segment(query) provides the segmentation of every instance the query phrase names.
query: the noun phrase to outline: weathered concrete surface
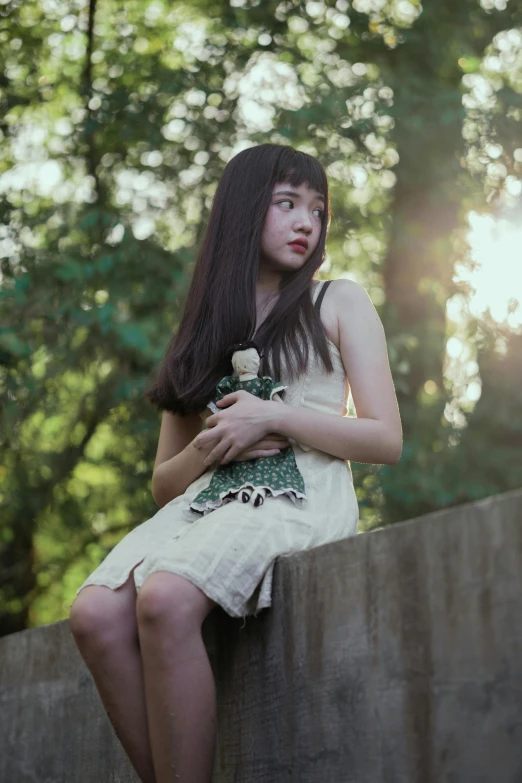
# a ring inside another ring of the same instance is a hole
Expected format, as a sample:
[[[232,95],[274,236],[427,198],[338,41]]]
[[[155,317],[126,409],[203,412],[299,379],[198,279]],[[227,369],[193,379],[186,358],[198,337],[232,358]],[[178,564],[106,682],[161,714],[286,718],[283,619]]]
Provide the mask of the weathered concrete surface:
[[[217,609],[207,618],[203,630],[218,688],[218,747],[213,783],[522,783],[522,490],[454,508],[277,561],[274,577],[273,606],[245,624]],[[0,783],[136,783],[137,779],[116,738],[66,621],[0,638]]]

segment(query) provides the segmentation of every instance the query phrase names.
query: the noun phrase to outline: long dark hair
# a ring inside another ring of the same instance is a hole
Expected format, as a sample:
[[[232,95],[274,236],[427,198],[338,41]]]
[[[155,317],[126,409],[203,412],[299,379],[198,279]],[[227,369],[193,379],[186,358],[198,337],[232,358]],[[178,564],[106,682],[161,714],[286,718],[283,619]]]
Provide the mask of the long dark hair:
[[[230,345],[250,340],[254,336],[263,353],[259,375],[269,375],[280,381],[282,351],[286,359],[288,380],[293,380],[307,369],[309,361],[308,339],[312,343],[328,374],[333,370],[324,328],[311,300],[311,281],[324,260],[326,237],[330,220],[330,206],[326,173],[320,163],[312,156],[288,146],[267,143],[243,150],[232,158],[224,168],[215,193],[207,227],[200,248],[179,328],[172,337],[158,366],[153,383],[144,391],[144,396],[154,407],[182,415],[201,412],[212,397],[216,384],[225,375],[231,374]],[[262,231],[276,182],[298,186],[305,182],[324,196],[325,202],[320,238],[316,249],[300,269],[282,273],[278,298],[272,310],[256,332],[256,285],[259,267]]]

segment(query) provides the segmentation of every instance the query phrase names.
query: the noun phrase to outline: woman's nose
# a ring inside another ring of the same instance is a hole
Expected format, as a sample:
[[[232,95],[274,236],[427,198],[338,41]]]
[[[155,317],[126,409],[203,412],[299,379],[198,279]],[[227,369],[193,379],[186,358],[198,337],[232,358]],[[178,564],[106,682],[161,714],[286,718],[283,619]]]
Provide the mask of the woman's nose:
[[[308,215],[304,215],[295,221],[294,226],[294,230],[303,229],[311,233],[312,229],[312,223],[310,218]]]

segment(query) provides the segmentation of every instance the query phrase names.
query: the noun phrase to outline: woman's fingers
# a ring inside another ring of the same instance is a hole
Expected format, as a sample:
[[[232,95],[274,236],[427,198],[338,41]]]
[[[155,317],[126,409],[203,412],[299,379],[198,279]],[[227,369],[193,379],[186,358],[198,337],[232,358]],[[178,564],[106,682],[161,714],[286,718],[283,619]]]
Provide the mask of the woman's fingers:
[[[287,441],[287,437],[279,433],[267,433],[264,437],[264,439],[267,439],[279,441]]]
[[[270,456],[274,456],[280,452],[280,449],[276,448],[272,449],[260,450],[261,449],[253,450],[248,450],[238,455],[230,461],[234,462],[237,461],[239,462],[257,458]]]
[[[280,453],[281,449],[288,447],[291,443],[284,437],[276,433],[271,435],[266,436],[243,451],[231,457],[230,454],[233,454],[233,447],[231,446],[219,455],[215,454],[218,448],[210,449],[205,460],[205,465],[208,466],[212,464],[227,464],[233,461],[244,461],[260,457],[271,456]]]
[[[227,445],[222,442],[211,451],[207,455],[204,461],[205,466],[215,465],[213,464],[220,465],[226,464],[237,456],[236,446],[232,445]]]
[[[288,447],[291,443],[283,436],[276,435],[271,436],[267,436],[237,455],[231,461],[244,461],[261,457],[272,456],[280,453],[281,449]]]
[[[269,435],[249,447],[251,449],[255,448],[268,449],[279,448],[283,448],[290,445],[289,441],[282,436],[271,436]]]
[[[242,452],[241,452],[229,461],[244,461],[260,457],[273,456],[280,453],[281,449],[285,448],[290,445],[289,441],[286,438],[277,436],[272,437],[268,436],[253,444]]]

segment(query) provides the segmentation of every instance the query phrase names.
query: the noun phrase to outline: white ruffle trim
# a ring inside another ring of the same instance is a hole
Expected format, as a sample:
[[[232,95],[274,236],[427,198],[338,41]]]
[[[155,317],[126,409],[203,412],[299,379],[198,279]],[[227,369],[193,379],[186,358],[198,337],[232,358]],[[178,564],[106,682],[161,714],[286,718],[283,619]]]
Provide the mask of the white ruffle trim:
[[[271,391],[270,396],[270,400],[277,393],[284,390],[288,388],[288,386],[286,385],[278,385]]]
[[[254,485],[250,482],[246,482],[236,488],[230,488],[220,493],[219,499],[213,500],[209,500],[203,503],[193,501],[190,505],[190,509],[200,512],[204,515],[224,505],[229,502],[243,502],[236,497],[226,497],[231,493],[238,493],[243,489],[263,489],[267,491],[267,497],[273,496],[286,495],[293,503],[298,508],[302,508],[304,504],[308,499],[305,493],[301,493],[293,488],[283,488],[275,490],[267,486]]]

